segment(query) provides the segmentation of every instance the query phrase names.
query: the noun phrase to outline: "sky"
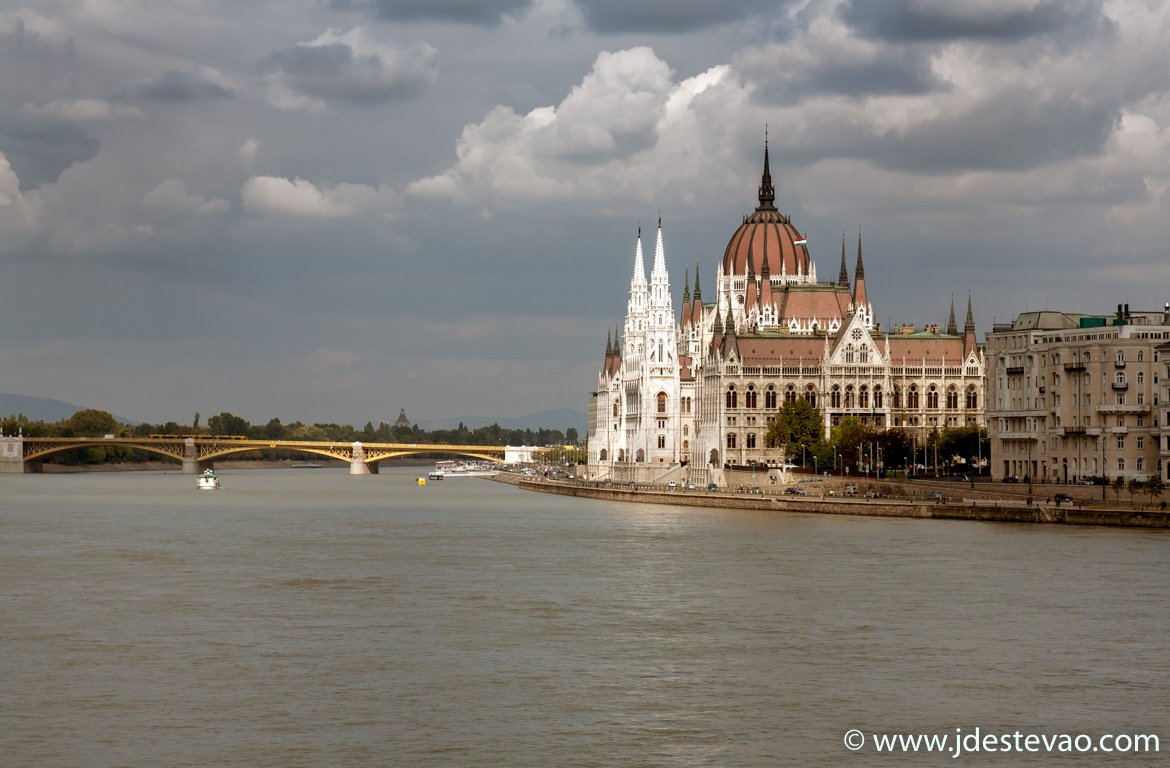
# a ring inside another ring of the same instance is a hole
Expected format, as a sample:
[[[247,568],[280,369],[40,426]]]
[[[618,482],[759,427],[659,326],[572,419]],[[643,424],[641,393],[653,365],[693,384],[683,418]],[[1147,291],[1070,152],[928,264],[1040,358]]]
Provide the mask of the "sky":
[[[1109,312],[1120,303],[1151,310],[1170,300],[1170,65],[1170,2],[1133,0],[802,0],[247,0],[0,0],[0,391],[65,400],[154,423],[229,412],[253,421],[364,423],[468,414],[506,418],[556,408],[585,409],[611,331],[624,315],[638,225],[652,250],[654,225],[660,215],[675,304],[697,268],[709,293],[727,240],[756,204],[766,125],[777,205],[804,232],[822,278],[836,276],[844,236],[851,272],[861,232],[868,293],[881,324],[945,324],[953,296],[961,322],[970,295],[980,336],[1028,309]]]

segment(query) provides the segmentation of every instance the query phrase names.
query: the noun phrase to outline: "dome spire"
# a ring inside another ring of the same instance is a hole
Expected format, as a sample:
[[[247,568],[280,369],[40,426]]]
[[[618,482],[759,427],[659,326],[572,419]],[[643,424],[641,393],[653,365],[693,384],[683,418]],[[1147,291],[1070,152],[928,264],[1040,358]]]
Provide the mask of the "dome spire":
[[[765,126],[765,146],[763,172],[761,182],[759,189],[759,206],[757,210],[775,210],[774,199],[775,201],[775,190],[772,181],[770,170],[767,123]]]

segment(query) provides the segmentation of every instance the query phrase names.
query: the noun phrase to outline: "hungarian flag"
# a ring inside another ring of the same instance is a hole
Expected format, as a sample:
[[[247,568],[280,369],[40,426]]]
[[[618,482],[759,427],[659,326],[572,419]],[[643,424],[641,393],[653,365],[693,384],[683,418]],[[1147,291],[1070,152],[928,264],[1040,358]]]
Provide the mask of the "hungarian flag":
[[[801,237],[793,241],[795,245],[807,245],[807,237]]]

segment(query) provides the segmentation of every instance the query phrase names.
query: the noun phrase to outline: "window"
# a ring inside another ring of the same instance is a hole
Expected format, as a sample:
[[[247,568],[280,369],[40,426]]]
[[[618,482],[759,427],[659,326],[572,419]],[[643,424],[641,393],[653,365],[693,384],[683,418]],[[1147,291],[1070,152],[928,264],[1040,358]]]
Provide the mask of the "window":
[[[1116,446],[1118,450],[1125,450],[1125,437],[1120,435],[1119,435],[1116,442]]]
[[[969,386],[966,393],[965,403],[966,409],[978,409],[978,394],[974,386]]]
[[[726,440],[727,448],[732,449],[736,448],[737,439],[735,433],[729,433]]]
[[[875,388],[873,394],[874,407],[878,409],[883,408],[883,392],[880,386]]]
[[[939,399],[937,390],[934,385],[931,385],[927,392],[926,403],[927,408],[936,409],[939,407]]]
[[[911,385],[907,397],[907,407],[913,409],[919,408],[919,392],[916,385]]]
[[[795,402],[796,398],[795,389],[793,385],[789,385],[785,392],[785,403],[791,403]]]
[[[1125,471],[1125,458],[1117,458],[1117,467],[1118,471]]]
[[[950,410],[954,410],[958,408],[958,393],[954,386],[948,388],[946,395],[946,408]]]
[[[859,408],[864,409],[869,408],[869,394],[868,387],[862,386],[859,391],[859,400],[858,402]]]
[[[757,407],[757,393],[753,385],[749,385],[745,395],[745,407],[753,409]]]
[[[804,394],[804,399],[813,407],[815,408],[817,404],[817,395],[813,385],[809,383]]]
[[[1136,461],[1136,471],[1144,471],[1144,459],[1139,457]],[[1140,358],[1140,353],[1139,356]]]
[[[657,412],[660,414],[665,414],[667,410],[667,396],[663,391],[657,394]]]
[[[730,385],[726,393],[726,408],[737,408],[737,394],[734,385]]]
[[[748,433],[746,436],[746,447],[749,449],[754,449],[756,446],[756,433]]]
[[[613,405],[613,415],[616,419],[620,414],[620,403],[616,400]]]
[[[765,407],[771,409],[777,408],[777,394],[773,386],[769,385],[769,386],[765,393]]]
[[[834,385],[831,391],[831,408],[840,408],[841,402],[841,393],[838,385]]]
[[[1138,450],[1144,449],[1144,437],[1139,435],[1136,439],[1136,446]],[[1142,469],[1139,466],[1138,469]]]
[[[851,410],[854,406],[854,391],[852,385],[848,385],[846,388],[845,397],[845,408]]]
[[[659,435],[657,439],[658,446],[656,446],[660,449],[664,449],[666,446],[666,439],[665,435]]]

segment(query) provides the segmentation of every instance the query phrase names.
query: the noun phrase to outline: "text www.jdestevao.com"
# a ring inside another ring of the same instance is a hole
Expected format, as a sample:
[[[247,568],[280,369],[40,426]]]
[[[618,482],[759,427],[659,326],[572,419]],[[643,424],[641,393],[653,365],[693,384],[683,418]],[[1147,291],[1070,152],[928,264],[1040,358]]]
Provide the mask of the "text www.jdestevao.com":
[[[1104,734],[1097,736],[1083,733],[1071,734],[1065,733],[1047,734],[1014,732],[1006,733],[983,733],[979,726],[967,732],[961,727],[956,727],[953,733],[872,733],[867,736],[862,730],[852,729],[844,735],[844,745],[851,751],[860,751],[868,746],[879,753],[913,753],[924,752],[949,754],[953,758],[975,753],[1056,753],[1061,754],[1094,753],[1117,754],[1143,754],[1160,752],[1160,738],[1154,734]]]

